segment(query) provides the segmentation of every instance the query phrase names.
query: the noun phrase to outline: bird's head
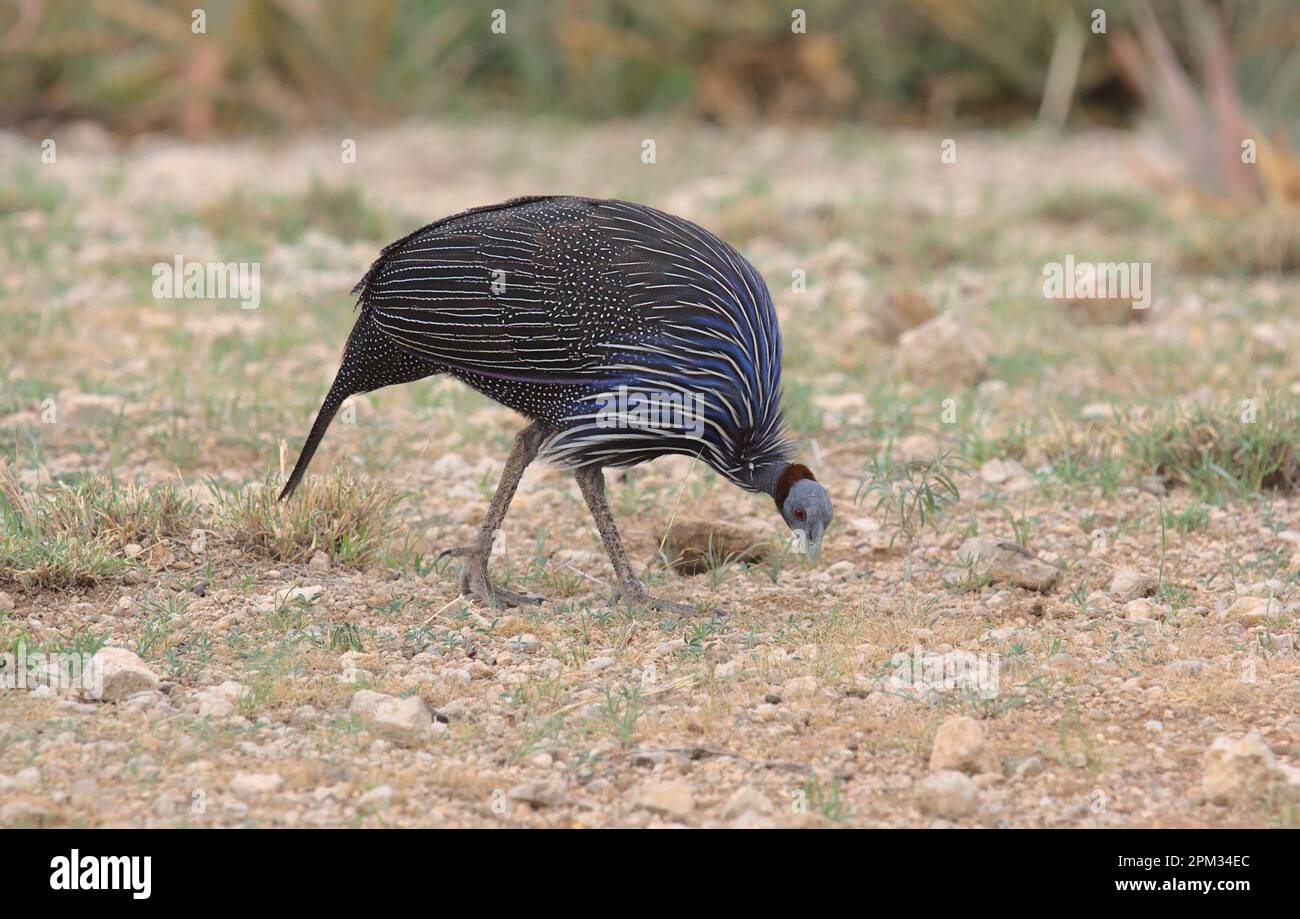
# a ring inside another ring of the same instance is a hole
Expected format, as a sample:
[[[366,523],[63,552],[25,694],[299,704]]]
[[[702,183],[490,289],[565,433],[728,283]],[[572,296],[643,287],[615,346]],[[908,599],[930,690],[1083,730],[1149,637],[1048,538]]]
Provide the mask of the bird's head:
[[[810,561],[815,561],[820,551],[823,534],[833,519],[833,509],[827,492],[823,486],[816,481],[810,469],[800,464],[789,464],[784,467],[773,488],[772,495],[783,518],[805,547]]]

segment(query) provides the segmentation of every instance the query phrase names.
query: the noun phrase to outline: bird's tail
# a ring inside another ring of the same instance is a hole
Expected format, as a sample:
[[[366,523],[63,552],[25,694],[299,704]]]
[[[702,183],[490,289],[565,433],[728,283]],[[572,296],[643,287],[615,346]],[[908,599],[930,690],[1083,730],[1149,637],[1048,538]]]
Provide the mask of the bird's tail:
[[[352,390],[345,380],[346,363],[340,370],[317,414],[315,421],[303,446],[292,472],[279,496],[279,500],[283,500],[292,494],[300,483],[326,431],[343,402],[352,394]]]

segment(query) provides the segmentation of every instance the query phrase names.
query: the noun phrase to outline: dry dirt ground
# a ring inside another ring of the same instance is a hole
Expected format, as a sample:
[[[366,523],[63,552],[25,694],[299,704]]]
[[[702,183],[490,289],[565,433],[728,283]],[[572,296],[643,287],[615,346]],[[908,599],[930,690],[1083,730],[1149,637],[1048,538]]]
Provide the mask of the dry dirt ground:
[[[681,125],[506,122],[401,126],[356,134],[356,163],[340,162],[345,136],[191,147],[163,138],[120,143],[79,125],[56,137],[57,160],[43,164],[38,140],[1,136],[0,451],[10,480],[0,572],[0,647],[127,658],[111,702],[44,685],[0,692],[0,826],[1295,826],[1300,758],[1298,399],[1300,395],[1300,284],[1274,238],[1241,240],[1250,221],[1204,216],[1192,199],[1151,182],[1174,165],[1153,137],[959,134],[949,163],[940,136],[815,129],[728,133]],[[545,607],[496,612],[456,596],[456,568],[433,558],[472,536],[520,420],[482,397],[441,378],[359,397],[331,430],[313,468],[322,477],[292,520],[264,500],[305,434],[353,319],[348,292],[383,243],[434,217],[516,195],[551,191],[632,198],[690,217],[737,243],[770,282],[786,335],[786,411],[804,457],[832,493],[837,516],[816,566],[788,551],[770,499],[741,493],[687,459],[661,461],[608,479],[628,548],[654,591],[729,614],[680,618],[609,606],[609,568],[571,476],[540,466],[527,472],[492,565],[500,579],[552,597]],[[1044,298],[1043,266],[1066,259],[1150,263],[1152,305]],[[154,297],[154,264],[247,260],[260,265],[261,303]],[[726,521],[770,549],[757,564],[716,553],[707,572],[686,578],[665,570],[660,546],[670,522]],[[943,453],[961,498],[953,504],[924,463]],[[969,538],[1000,555],[962,564]],[[174,507],[137,503],[170,482]],[[41,518],[42,500],[81,510]]]

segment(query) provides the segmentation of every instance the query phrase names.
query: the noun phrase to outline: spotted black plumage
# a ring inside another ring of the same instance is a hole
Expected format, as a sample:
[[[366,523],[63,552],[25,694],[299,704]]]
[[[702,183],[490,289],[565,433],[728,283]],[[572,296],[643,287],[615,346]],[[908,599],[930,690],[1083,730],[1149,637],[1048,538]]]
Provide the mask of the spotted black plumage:
[[[437,221],[386,247],[357,285],[360,312],[340,369],[283,494],[292,493],[339,404],[350,394],[446,372],[531,419],[540,433],[534,452],[557,464],[577,469],[630,465],[672,453],[697,456],[741,488],[773,494],[782,510],[793,483],[812,475],[790,476],[792,450],[785,435],[781,407],[781,340],[771,296],[758,272],[731,246],[694,223],[639,204],[573,197],[530,197],[472,210]],[[634,397],[649,395],[677,408],[670,421],[645,414]]]

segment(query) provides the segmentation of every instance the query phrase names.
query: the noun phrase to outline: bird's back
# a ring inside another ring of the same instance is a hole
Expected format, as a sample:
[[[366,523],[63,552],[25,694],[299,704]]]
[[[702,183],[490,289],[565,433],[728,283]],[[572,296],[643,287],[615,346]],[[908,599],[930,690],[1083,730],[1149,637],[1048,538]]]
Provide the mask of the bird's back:
[[[388,246],[356,287],[366,318],[403,350],[438,365],[503,404],[559,430],[546,449],[550,459],[567,465],[635,463],[665,453],[696,453],[743,486],[750,487],[753,463],[775,462],[786,455],[779,404],[781,343],[771,298],[758,272],[731,246],[691,222],[627,201],[538,196],[473,210],[433,223]],[[665,426],[665,413],[626,409],[628,398],[653,396],[685,411]]]

